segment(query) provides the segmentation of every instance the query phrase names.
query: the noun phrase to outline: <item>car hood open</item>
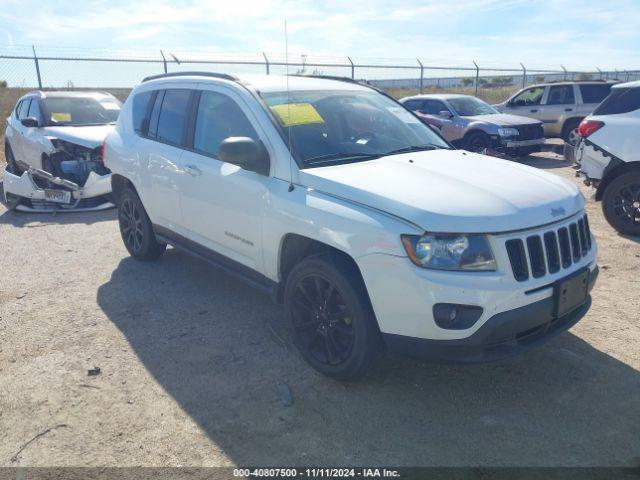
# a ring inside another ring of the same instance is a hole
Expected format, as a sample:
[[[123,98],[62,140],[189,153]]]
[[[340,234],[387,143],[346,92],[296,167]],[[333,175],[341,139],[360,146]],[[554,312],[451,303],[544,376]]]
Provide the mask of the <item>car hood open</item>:
[[[389,156],[364,162],[305,169],[300,172],[301,183],[308,187],[343,199],[374,208],[404,219],[427,231],[459,233],[495,233],[535,227],[561,220],[583,209],[585,199],[575,185],[553,174],[513,162],[456,150],[435,150]]]
[[[99,125],[95,126],[59,126],[45,127],[45,135],[50,137],[59,139],[89,148],[94,148],[100,146],[106,137],[115,127],[115,125]]]
[[[541,121],[522,116],[501,113],[499,114],[494,114],[471,116],[465,116],[464,118],[471,121],[480,121],[490,123],[501,126],[513,126],[522,125],[541,124]]]

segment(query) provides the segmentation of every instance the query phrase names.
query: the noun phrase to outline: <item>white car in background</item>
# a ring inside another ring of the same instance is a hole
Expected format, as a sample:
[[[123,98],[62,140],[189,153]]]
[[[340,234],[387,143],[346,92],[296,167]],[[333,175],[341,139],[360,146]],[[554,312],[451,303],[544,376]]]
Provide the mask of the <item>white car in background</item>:
[[[102,163],[102,144],[108,133],[113,130],[121,108],[121,102],[111,94],[101,92],[33,91],[20,98],[7,121],[5,136],[5,155],[7,167],[4,177],[4,193],[7,206],[11,209],[27,211],[77,210],[96,210],[114,207],[110,200],[111,187],[110,172]]]
[[[610,95],[579,126],[580,140],[575,153],[576,160],[579,165],[579,171],[586,179],[586,183],[597,187],[596,200],[601,200],[604,214],[608,222],[619,232],[640,237],[640,80],[612,86]]]

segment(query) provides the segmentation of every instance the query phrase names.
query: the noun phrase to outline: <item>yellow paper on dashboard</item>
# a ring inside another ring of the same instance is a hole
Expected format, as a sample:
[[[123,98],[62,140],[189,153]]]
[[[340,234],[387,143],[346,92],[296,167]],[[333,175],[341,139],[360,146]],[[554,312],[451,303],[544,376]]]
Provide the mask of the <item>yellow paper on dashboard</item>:
[[[278,117],[284,126],[286,127],[310,124],[319,124],[324,123],[323,119],[311,103],[297,103],[295,104],[283,104],[272,106],[271,109]]]
[[[51,114],[51,119],[56,122],[71,122],[71,114],[69,113],[55,112]]]

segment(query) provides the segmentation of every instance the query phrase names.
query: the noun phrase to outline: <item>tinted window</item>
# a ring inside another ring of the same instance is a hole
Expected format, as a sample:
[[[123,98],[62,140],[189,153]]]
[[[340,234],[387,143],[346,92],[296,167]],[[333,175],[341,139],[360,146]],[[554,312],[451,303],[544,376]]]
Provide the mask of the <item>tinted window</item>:
[[[599,115],[618,114],[625,113],[640,109],[640,87],[634,88],[613,88],[610,94],[593,112],[594,115]]]
[[[603,84],[601,85],[597,84],[593,85],[588,83],[587,85],[580,85],[579,87],[581,92],[583,103],[599,103],[610,93],[611,89],[611,85],[607,84]]]
[[[220,142],[229,137],[249,137],[257,141],[258,136],[251,124],[240,108],[231,98],[219,93],[208,91],[203,91],[200,97],[195,125],[194,142],[194,149],[217,156]]]
[[[158,127],[158,121],[161,107],[164,97],[166,91],[162,90],[157,92],[156,98],[151,112],[149,123],[148,132],[148,136],[152,138],[156,138]]]
[[[144,126],[148,111],[149,102],[151,98],[153,93],[152,91],[140,93],[134,96],[132,108],[132,117],[134,129],[137,133],[142,133],[144,130]]]
[[[27,113],[30,105],[31,99],[24,99],[19,106],[18,113],[18,119],[23,119],[27,117]]]
[[[191,93],[191,91],[186,89],[168,89],[165,92],[160,111],[156,138],[161,141],[177,145],[181,145],[187,112],[188,104]]]
[[[420,109],[422,104],[422,100],[415,99],[413,100],[408,100],[403,103],[404,106],[410,110],[415,111]]]
[[[573,85],[559,85],[557,86],[551,86],[550,89],[547,101],[547,105],[575,104],[574,97]]]
[[[42,117],[39,105],[39,102],[35,99],[34,98],[31,102],[27,115],[28,117],[32,117],[37,119],[40,124],[42,121]]]
[[[544,91],[544,87],[533,87],[522,92],[512,99],[511,104],[517,106],[539,105],[541,101]]]
[[[448,109],[442,101],[429,99],[431,100],[425,100],[422,108],[423,112],[432,115],[438,115],[440,111],[444,110],[448,111]]]

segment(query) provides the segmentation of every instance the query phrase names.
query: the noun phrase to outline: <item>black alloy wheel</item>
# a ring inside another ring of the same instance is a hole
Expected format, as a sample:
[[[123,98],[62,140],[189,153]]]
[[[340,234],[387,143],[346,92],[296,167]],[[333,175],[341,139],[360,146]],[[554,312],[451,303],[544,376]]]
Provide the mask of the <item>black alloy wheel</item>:
[[[352,314],[341,294],[330,280],[319,274],[311,274],[299,280],[293,295],[293,326],[298,340],[315,360],[326,365],[338,365],[344,362],[350,355],[354,344],[354,332]]]

